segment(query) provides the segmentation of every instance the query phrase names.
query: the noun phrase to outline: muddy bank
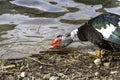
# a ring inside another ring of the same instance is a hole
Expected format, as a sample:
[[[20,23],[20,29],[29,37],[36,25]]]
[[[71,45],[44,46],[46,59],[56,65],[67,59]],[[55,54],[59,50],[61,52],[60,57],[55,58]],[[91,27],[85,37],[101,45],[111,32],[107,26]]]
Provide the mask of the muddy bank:
[[[120,75],[120,60],[119,62],[120,58],[115,56],[114,61],[108,62],[110,61],[104,61],[102,66],[96,66],[94,62],[94,61],[96,58],[95,56],[88,54],[82,54],[75,51],[71,51],[71,52],[65,54],[51,53],[43,53],[45,54],[35,56],[35,55],[31,57],[27,57],[23,59],[17,60],[1,61],[2,64],[0,68],[1,69],[0,74],[0,79],[3,80],[11,80],[20,79],[24,80],[28,79],[37,80],[108,80],[110,79],[115,80],[119,80],[120,76],[119,73]],[[10,67],[14,65],[16,66],[12,67]]]

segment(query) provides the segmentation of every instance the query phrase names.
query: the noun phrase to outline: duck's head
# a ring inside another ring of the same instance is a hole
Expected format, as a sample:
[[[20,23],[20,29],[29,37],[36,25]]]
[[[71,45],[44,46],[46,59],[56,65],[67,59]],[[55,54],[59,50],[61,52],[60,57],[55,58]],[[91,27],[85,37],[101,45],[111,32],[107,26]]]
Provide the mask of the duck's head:
[[[67,34],[63,35],[58,35],[55,40],[50,42],[50,48],[63,48],[67,46],[74,41],[72,40],[74,39],[72,39],[70,34]]]

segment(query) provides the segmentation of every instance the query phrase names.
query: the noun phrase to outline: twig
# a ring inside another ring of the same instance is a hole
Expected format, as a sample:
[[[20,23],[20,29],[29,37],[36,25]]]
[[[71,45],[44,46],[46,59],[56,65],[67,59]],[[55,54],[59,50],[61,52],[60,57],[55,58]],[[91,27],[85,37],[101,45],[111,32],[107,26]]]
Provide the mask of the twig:
[[[14,64],[13,64],[6,66],[2,66],[2,69],[6,69],[15,68],[17,66]]]
[[[39,31],[41,26],[39,26],[36,33],[38,33],[39,35]]]
[[[70,53],[76,51],[74,50],[48,50],[44,51],[40,51],[39,53]]]
[[[1,72],[0,70],[0,75],[13,75],[15,73],[13,72]]]

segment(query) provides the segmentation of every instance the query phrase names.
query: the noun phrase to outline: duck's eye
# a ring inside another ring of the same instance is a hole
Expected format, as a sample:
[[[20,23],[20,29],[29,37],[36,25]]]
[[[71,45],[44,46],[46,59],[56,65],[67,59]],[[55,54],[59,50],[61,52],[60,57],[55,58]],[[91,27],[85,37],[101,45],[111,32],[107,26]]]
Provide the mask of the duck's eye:
[[[58,35],[57,38],[64,36],[62,35]]]

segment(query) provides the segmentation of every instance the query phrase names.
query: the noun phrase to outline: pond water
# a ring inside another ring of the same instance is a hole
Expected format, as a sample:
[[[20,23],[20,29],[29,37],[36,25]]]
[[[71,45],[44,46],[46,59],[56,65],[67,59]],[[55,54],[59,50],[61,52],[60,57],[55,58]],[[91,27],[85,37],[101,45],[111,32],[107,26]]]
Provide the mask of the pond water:
[[[76,2],[72,0],[27,0],[0,0],[0,59],[15,58],[19,58],[33,54],[38,54],[40,50],[44,50],[48,49],[49,43],[52,40],[58,35],[60,34],[64,34],[71,31],[76,28],[77,28],[85,22],[93,17],[105,12],[110,12],[118,14],[120,14],[120,1],[114,1],[114,6],[112,2],[108,7],[108,2],[107,4],[106,2],[106,6],[102,4],[98,4],[90,5],[80,2]],[[75,46],[71,46],[74,47],[77,45],[75,43]],[[78,44],[77,47],[79,46]]]

